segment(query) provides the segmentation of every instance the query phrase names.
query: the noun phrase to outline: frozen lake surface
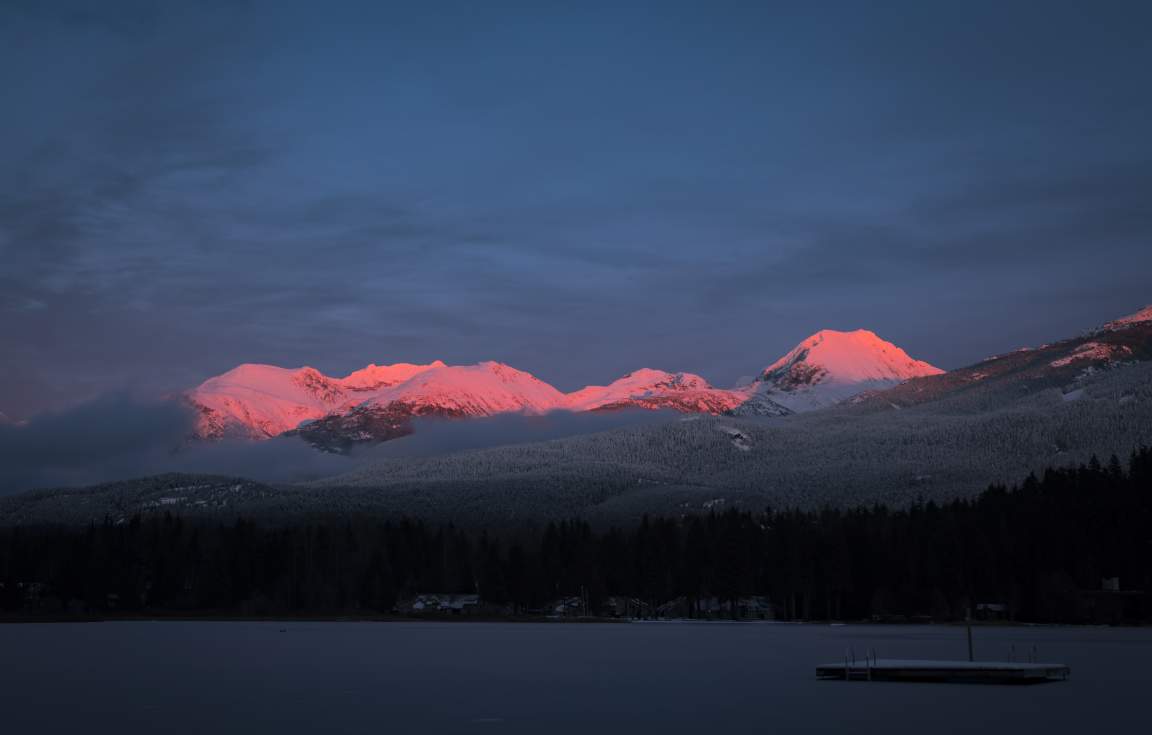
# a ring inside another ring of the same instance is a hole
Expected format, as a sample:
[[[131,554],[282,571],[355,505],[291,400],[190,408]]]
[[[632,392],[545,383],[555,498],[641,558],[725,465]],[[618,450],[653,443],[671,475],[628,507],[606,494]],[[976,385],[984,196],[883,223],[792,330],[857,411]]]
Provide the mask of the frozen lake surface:
[[[111,623],[0,625],[0,730],[6,733],[535,733],[708,733],[712,732],[817,733],[1092,733],[1120,726],[1130,732],[1146,719],[1152,629],[982,628],[975,630],[977,658],[1004,660],[1012,643],[1021,657],[1036,646],[1041,660],[1070,664],[1073,678],[1066,682],[1026,687],[817,681],[814,666],[841,659],[848,647],[890,658],[965,658],[963,627],[832,626],[738,623],[548,624],[414,623],[115,622]]]

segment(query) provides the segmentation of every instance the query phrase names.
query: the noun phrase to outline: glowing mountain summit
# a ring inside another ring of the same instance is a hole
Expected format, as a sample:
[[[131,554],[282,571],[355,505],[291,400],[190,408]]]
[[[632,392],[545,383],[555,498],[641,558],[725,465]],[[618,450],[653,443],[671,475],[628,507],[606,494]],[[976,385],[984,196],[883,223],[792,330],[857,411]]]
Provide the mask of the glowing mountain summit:
[[[689,373],[673,373],[645,368],[631,373],[605,386],[590,386],[566,395],[565,408],[576,411],[600,411],[626,408],[669,409],[690,413],[704,413],[719,414],[730,410],[743,403],[746,397],[744,392],[714,388],[700,376]]]
[[[776,414],[807,411],[832,405],[867,391],[888,388],[912,378],[939,374],[945,372],[926,362],[914,359],[902,349],[867,330],[848,331],[823,330],[805,339],[789,352],[764,370],[751,386],[748,400],[737,411],[743,414]]]
[[[438,415],[453,417],[484,416],[510,411],[541,413],[560,407],[565,395],[527,373],[496,362],[488,362],[467,366],[450,366],[436,360],[424,366],[405,363],[381,366],[372,364],[343,378],[329,377],[310,367],[287,369],[268,365],[246,364],[208,380],[187,394],[188,401],[199,411],[197,434],[208,439],[231,435],[258,438],[274,437],[313,421],[350,412],[385,411],[389,416]]]

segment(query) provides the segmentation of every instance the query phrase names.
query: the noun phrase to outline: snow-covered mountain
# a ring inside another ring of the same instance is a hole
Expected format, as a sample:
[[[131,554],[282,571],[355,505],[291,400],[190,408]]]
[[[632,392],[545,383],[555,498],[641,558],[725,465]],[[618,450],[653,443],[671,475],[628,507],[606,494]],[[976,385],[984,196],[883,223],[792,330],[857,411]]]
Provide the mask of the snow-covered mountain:
[[[669,409],[690,413],[720,414],[734,409],[747,399],[746,390],[727,390],[715,388],[701,377],[690,373],[672,373],[646,368],[631,373],[605,386],[589,386],[566,395],[564,407],[574,411],[598,411],[628,408]]]
[[[528,373],[501,363],[488,361],[469,366],[450,366],[442,365],[416,373],[407,380],[387,389],[369,400],[368,405],[381,406],[400,404],[409,407],[416,413],[435,409],[462,416],[485,416],[508,412],[543,413],[561,407],[565,395],[549,384]]]
[[[376,366],[369,385],[375,385],[378,376],[410,375],[399,382],[363,389],[354,405],[303,423],[286,433],[297,434],[315,446],[330,451],[345,451],[359,443],[380,442],[412,433],[411,418],[416,417],[469,418],[506,413],[542,414],[563,407],[565,395],[552,386],[527,373],[497,362],[488,362],[467,366],[450,366],[438,361],[426,366],[403,365],[401,370],[394,370],[399,366]],[[357,385],[366,371],[358,371],[342,381],[352,380]]]
[[[926,362],[912,358],[902,349],[867,330],[860,329],[852,332],[822,330],[804,340],[784,356],[767,367],[753,383],[748,399],[735,412],[742,415],[778,415],[783,413],[808,411],[833,405],[865,392],[892,387],[912,378],[940,374],[944,371]]]
[[[281,434],[308,420],[320,418],[330,413],[350,408],[350,401],[339,380],[331,378],[310,367],[291,369],[259,364],[242,364],[223,374],[209,379],[187,394],[187,400],[198,410],[197,435],[207,438],[220,438],[226,436],[246,436],[252,438],[267,438]]]
[[[910,377],[937,374],[939,369],[909,357],[903,350],[864,330],[849,333],[824,331],[811,336],[769,367],[749,385],[733,389],[715,388],[698,375],[642,368],[605,386],[589,386],[567,394],[525,372],[497,362],[455,367],[438,361],[427,364],[370,365],[343,377],[329,377],[311,367],[288,369],[267,365],[245,364],[208,380],[185,395],[199,413],[196,434],[203,438],[239,437],[266,438],[292,432],[325,449],[342,450],[358,442],[382,441],[410,433],[412,416],[463,418],[508,413],[540,414],[555,410],[583,412],[636,408],[706,414],[783,415],[828,406],[865,391],[892,386]]]
[[[562,406],[565,394],[525,372],[492,361],[470,366],[449,366],[438,360],[426,365],[400,364],[379,366],[374,364],[342,378],[329,377],[310,367],[287,369],[267,365],[245,364],[205,382],[187,394],[188,401],[199,411],[197,434],[205,439],[232,436],[267,438],[295,430],[319,420],[355,412],[384,415],[400,419],[417,415],[484,416],[510,411],[542,413]]]

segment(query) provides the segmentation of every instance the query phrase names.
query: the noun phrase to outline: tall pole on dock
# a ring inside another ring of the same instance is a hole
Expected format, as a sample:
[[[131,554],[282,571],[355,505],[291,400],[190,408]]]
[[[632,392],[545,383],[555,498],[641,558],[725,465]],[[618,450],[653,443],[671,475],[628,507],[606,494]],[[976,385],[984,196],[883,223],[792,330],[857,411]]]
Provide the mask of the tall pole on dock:
[[[968,659],[970,662],[974,661],[974,657],[971,620],[971,608],[969,608],[966,618],[967,646],[968,644]]]

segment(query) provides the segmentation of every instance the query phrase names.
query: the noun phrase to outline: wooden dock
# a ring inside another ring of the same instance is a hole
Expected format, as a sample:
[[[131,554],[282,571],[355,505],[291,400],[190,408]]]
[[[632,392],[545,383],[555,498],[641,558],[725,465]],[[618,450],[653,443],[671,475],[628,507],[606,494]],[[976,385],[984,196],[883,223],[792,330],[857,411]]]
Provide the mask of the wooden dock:
[[[1031,684],[1066,680],[1070,675],[1070,667],[1059,663],[961,661],[869,658],[862,661],[848,661],[817,666],[816,672],[818,679],[857,681],[978,683],[992,684]]]

